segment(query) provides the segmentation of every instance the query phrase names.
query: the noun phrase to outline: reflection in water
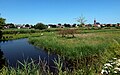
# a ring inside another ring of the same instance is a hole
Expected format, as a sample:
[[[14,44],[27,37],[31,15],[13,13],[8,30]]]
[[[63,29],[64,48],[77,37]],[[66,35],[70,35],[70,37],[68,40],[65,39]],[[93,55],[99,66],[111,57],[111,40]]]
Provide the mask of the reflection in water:
[[[53,61],[55,59],[57,59],[57,55],[53,54],[48,54],[48,52],[47,52],[41,48],[34,47],[33,45],[29,44],[27,39],[20,39],[16,40],[8,41],[3,41],[0,43],[1,47],[1,51],[3,51],[4,55],[6,59],[5,59],[10,67],[17,67],[19,64],[19,66],[21,65],[17,62],[19,61],[23,63],[24,63],[24,60],[27,60],[29,64],[30,61],[31,63],[31,58],[35,61],[37,62],[35,63],[39,62],[39,57],[40,57],[42,61],[46,61],[47,64],[51,70],[52,71],[54,71],[55,68],[52,66],[56,66],[55,65]],[[3,54],[2,55],[3,57]]]
[[[4,55],[2,51],[1,50],[0,48],[0,70],[3,66],[7,65],[6,60],[4,57]]]
[[[46,65],[45,69],[47,69],[47,68],[50,69],[51,72],[57,73],[58,70],[55,68],[55,65],[53,61],[54,59],[58,60],[58,56],[56,54],[52,54],[47,52],[41,48],[34,47],[33,45],[29,44],[27,39],[17,39],[19,40],[5,41],[0,42],[0,47],[1,45],[0,50],[0,68],[4,66],[2,65],[7,65],[11,67],[17,67],[18,65],[21,66],[18,62],[18,60],[23,63],[25,62],[23,61],[28,59],[28,63],[32,61],[30,60],[31,58],[37,63],[39,63],[39,56],[42,62],[43,60],[44,62],[45,63],[41,62],[40,63],[41,68],[43,68],[44,70],[44,64]],[[71,67],[72,66],[68,63],[71,63],[63,60],[65,59],[61,60],[61,62],[64,61],[63,64],[63,69],[64,71],[67,67]],[[5,59],[4,57],[5,55]]]

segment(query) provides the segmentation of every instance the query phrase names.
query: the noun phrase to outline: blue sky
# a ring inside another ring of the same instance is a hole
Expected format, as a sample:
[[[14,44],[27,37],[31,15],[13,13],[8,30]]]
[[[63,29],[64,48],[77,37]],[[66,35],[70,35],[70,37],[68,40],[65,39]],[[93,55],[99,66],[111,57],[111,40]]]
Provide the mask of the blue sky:
[[[0,9],[1,17],[2,17],[6,18],[6,22],[8,23],[23,24],[33,24],[33,25],[39,22],[41,22],[45,24],[55,24],[62,23],[62,24],[66,23],[75,24],[73,23],[78,23],[75,18],[76,18],[82,15],[85,16],[85,17],[87,21],[86,23],[93,23],[94,18],[96,18],[97,21],[101,23],[116,23],[120,22],[120,0],[0,0]]]

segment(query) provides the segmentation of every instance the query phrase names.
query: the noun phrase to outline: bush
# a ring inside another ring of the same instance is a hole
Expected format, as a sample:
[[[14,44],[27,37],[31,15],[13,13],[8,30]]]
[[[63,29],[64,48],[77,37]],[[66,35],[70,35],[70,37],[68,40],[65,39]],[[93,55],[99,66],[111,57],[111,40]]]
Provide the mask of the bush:
[[[116,29],[120,29],[120,26],[117,26]]]
[[[40,30],[48,28],[42,23],[38,23],[35,25],[35,29],[40,29]]]
[[[76,37],[73,35],[76,34],[76,30],[74,29],[68,29],[66,30],[59,30],[58,34],[61,35],[63,36],[61,37],[65,37],[67,35],[72,35],[72,37]]]

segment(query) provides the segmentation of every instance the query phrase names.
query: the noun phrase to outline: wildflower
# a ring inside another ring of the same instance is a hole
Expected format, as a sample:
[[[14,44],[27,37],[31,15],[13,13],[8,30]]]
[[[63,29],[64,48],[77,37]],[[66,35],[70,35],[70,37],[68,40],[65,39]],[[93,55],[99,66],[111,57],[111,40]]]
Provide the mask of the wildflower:
[[[114,73],[117,73],[117,71],[114,71]]]
[[[107,69],[109,67],[106,66],[103,68]]]
[[[118,58],[113,58],[115,60]]]
[[[108,74],[107,70],[103,70],[102,69],[101,74]]]
[[[115,64],[118,66],[120,66],[120,63]]]
[[[120,63],[120,59],[119,58],[116,62]]]
[[[43,33],[40,34],[43,35]]]
[[[110,60],[109,63],[112,63],[113,61],[114,60]]]
[[[116,63],[117,62],[112,62],[111,65],[115,65]]]
[[[106,63],[105,65],[104,63],[104,66],[113,67],[110,63]]]
[[[120,71],[120,68],[116,67],[116,68],[113,69],[115,70]]]

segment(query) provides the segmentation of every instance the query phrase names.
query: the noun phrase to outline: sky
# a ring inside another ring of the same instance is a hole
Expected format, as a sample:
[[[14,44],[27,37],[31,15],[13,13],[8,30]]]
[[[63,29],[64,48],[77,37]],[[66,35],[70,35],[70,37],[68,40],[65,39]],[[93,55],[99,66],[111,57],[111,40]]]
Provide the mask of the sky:
[[[78,23],[76,20],[76,18],[81,17],[79,16],[83,15],[87,21],[86,20],[86,24],[93,24],[93,20],[96,19],[98,23],[99,22],[103,24],[104,23],[119,23],[120,21],[120,0],[0,0],[0,13],[1,13],[0,17],[6,18],[6,23],[23,24],[31,24],[35,25],[37,23],[41,23],[39,22],[46,24],[56,24],[60,23],[62,24],[67,23],[71,24]]]

